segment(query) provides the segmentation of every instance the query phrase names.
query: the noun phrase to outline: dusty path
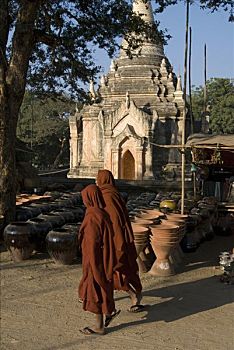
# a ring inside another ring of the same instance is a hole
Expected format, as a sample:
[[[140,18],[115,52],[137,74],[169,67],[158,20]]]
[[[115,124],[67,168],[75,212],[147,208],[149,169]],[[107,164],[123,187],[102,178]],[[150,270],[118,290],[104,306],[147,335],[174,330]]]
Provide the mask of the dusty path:
[[[156,278],[146,274],[142,276],[142,280],[144,288],[144,297],[143,302],[148,305],[145,311],[137,314],[131,314],[126,311],[129,304],[128,298],[123,293],[116,293],[116,305],[123,310],[118,318],[114,320],[105,336],[86,336],[79,333],[80,328],[92,324],[92,315],[82,311],[82,305],[78,303],[76,290],[81,274],[81,264],[59,267],[53,264],[49,258],[35,256],[30,260],[16,264],[11,262],[7,252],[1,252],[1,350],[92,350],[139,349],[158,350],[234,350],[234,285],[230,286],[220,283],[217,276],[218,272],[214,267],[217,263],[217,257],[219,252],[234,246],[234,235],[230,237],[216,237],[213,241],[204,243],[196,253],[186,254],[185,260],[186,266],[183,272],[168,279]]]

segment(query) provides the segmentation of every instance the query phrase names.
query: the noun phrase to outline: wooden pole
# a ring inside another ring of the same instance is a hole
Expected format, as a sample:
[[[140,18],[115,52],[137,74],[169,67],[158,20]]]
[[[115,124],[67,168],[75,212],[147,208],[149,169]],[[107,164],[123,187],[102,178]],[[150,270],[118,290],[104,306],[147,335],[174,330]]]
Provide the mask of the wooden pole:
[[[204,46],[204,107],[203,105],[204,116],[204,118],[206,114],[207,98],[207,85],[206,87],[207,79],[207,58],[206,43]]]
[[[189,105],[190,110],[190,114],[191,130],[191,134],[195,133],[194,132],[194,120],[193,116],[192,101],[192,90],[191,73],[191,67],[192,49],[192,30],[190,26],[189,28],[189,34],[190,32],[189,39],[189,101],[190,107]]]
[[[181,177],[181,214],[184,214],[184,209],[185,189],[185,152],[186,124],[186,101],[187,81],[187,68],[188,48],[188,42],[189,16],[189,12],[190,0],[186,0],[186,24],[185,41],[185,45],[184,66],[184,86],[183,90],[184,106],[183,110],[182,131],[182,143],[183,149],[182,147],[182,152]]]

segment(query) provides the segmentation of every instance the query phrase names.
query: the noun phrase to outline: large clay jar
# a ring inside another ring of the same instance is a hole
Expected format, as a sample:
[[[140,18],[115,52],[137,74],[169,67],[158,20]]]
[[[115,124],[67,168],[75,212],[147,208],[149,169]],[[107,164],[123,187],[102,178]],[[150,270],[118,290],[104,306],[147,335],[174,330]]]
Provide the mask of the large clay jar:
[[[61,227],[61,226],[65,224],[65,220],[61,215],[51,214],[53,213],[50,213],[46,214],[42,214],[37,217],[45,220],[51,223],[52,227],[55,228]]]
[[[51,212],[51,214],[59,215],[63,217],[65,221],[65,223],[71,223],[75,222],[75,216],[72,212],[72,211],[61,208]]]
[[[82,222],[77,222],[79,223],[70,223],[63,225],[62,229],[63,228],[65,229],[69,232],[77,235],[78,238],[79,236],[79,231],[80,227],[82,224]],[[77,244],[77,256],[81,256],[81,250],[79,246],[79,244]]]
[[[4,240],[7,248],[10,252],[13,261],[18,262],[28,259],[31,255],[34,249],[33,237],[35,232],[34,227],[32,223],[20,222],[13,222],[6,226],[4,230]]]
[[[51,229],[52,231],[52,224],[44,219],[38,218],[33,218],[29,220],[28,221],[28,222],[33,224],[34,225],[34,229],[33,242],[35,246],[35,250],[39,252],[45,252],[46,250],[46,240],[45,242],[46,236]]]
[[[37,207],[34,207],[29,205],[27,206],[21,206],[20,210],[21,209],[22,211],[22,209],[26,211],[27,212],[31,213],[31,217],[35,217],[41,214],[41,209]]]
[[[73,263],[77,255],[77,233],[71,231],[63,228],[59,228],[51,231],[47,234],[46,238],[47,250],[54,262],[58,264],[68,265]]]
[[[53,209],[50,205],[49,203],[32,203],[31,202],[30,207],[35,208],[39,208],[42,214],[48,213]]]

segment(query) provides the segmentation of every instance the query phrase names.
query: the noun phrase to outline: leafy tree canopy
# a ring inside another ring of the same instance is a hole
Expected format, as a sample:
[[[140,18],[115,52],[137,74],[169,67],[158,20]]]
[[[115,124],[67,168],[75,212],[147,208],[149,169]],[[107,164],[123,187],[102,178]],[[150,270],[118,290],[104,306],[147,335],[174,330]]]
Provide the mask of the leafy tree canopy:
[[[234,17],[233,12],[234,8],[234,4],[233,0],[190,0],[190,4],[196,3],[200,3],[200,8],[205,10],[209,10],[212,12],[214,12],[220,9],[221,9],[229,13],[229,20],[230,22],[234,21]],[[186,2],[186,0],[155,0],[156,4],[156,12],[163,12],[167,6],[178,4],[180,2]]]
[[[53,92],[59,94],[66,91],[81,98],[85,96],[80,82],[85,82],[94,77],[98,70],[93,61],[93,54],[96,47],[105,49],[111,57],[118,47],[116,39],[128,32],[133,31],[137,34],[144,32],[155,40],[164,40],[163,33],[158,28],[158,22],[153,28],[148,25],[138,16],[132,13],[131,2],[124,0],[49,0],[39,0],[35,1],[25,0],[1,0],[3,9],[6,15],[5,23],[1,23],[4,34],[1,51],[7,64],[11,61],[17,32],[27,31],[27,23],[20,23],[20,18],[30,3],[34,3],[37,14],[33,27],[33,33],[34,47],[31,54],[27,80],[28,88],[44,94]],[[139,46],[139,37],[129,38],[129,47]],[[6,44],[8,40],[8,48]]]
[[[17,136],[29,146],[32,150],[32,161],[33,165],[41,169],[69,164],[69,126],[68,117],[75,112],[75,104],[66,97],[62,96],[58,99],[53,96],[42,99],[35,97],[29,92],[27,92],[22,105],[18,122],[17,132]],[[60,156],[58,160],[58,155]]]
[[[229,134],[234,133],[234,87],[233,80],[222,78],[213,78],[207,81],[207,108],[210,114],[210,127],[213,133],[227,133]],[[192,93],[193,113],[195,120],[199,120],[204,110],[204,90],[201,86],[194,89]]]

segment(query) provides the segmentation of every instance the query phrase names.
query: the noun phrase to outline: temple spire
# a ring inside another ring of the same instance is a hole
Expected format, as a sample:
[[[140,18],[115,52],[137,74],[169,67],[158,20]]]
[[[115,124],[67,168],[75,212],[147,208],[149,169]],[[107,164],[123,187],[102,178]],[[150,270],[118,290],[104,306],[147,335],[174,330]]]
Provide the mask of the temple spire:
[[[153,25],[154,21],[153,12],[152,8],[151,1],[148,1],[146,2],[142,0],[133,0],[133,12],[137,14],[138,15],[140,15],[145,22],[152,23]]]

